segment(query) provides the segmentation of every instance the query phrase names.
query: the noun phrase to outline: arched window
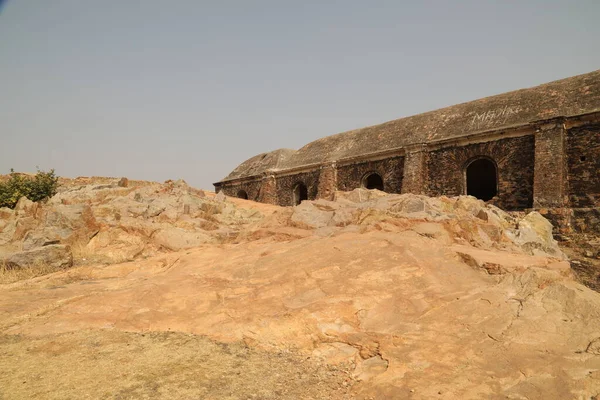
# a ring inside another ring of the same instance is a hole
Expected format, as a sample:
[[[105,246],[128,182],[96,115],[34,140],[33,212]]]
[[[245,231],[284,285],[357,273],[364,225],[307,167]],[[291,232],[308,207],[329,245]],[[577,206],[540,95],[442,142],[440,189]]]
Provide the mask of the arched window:
[[[384,183],[382,177],[377,173],[370,173],[366,175],[365,175],[362,180],[362,187],[368,189],[376,189],[382,191],[384,191]]]
[[[246,191],[242,190],[239,190],[237,194],[237,197],[243,199],[248,199],[248,195]]]
[[[490,200],[498,194],[497,183],[497,169],[495,164],[492,160],[485,158],[480,158],[471,162],[466,169],[466,173],[467,195],[470,195],[482,200],[486,201]]]
[[[299,205],[303,200],[307,200],[308,198],[308,191],[306,186],[302,183],[297,183],[293,190],[293,204],[295,205]]]

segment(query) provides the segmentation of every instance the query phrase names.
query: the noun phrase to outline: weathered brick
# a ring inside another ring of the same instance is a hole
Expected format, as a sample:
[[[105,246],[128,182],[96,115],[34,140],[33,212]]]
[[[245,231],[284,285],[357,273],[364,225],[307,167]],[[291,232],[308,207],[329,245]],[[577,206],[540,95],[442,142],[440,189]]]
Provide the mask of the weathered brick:
[[[542,124],[535,133],[535,168],[534,191],[534,207],[564,207],[566,199],[565,194],[566,181],[565,133],[564,131],[562,121],[556,121],[552,123]]]
[[[344,191],[348,191],[362,186],[362,181],[365,176],[370,173],[378,173],[383,179],[385,191],[391,193],[401,193],[404,167],[404,157],[397,156],[382,160],[355,162],[338,167],[338,189]]]
[[[497,166],[497,180],[498,198],[495,204],[500,207],[509,210],[520,210],[531,207],[533,196],[534,152],[534,140],[532,136],[520,137],[448,148],[433,151],[428,154],[427,161],[427,194],[434,196],[453,196],[466,194],[466,177],[465,170],[469,162],[478,158],[485,157],[494,161]]]
[[[600,80],[600,70],[594,72],[433,111],[323,138],[310,143],[298,150],[281,149],[253,157],[241,164],[222,181],[215,184],[215,188],[230,196],[237,196],[242,189],[249,199],[286,206],[294,204],[294,188],[300,183],[306,186],[308,199],[331,199],[335,190],[352,190],[362,186],[366,175],[376,173],[382,178],[384,190],[391,193],[410,193],[453,196],[470,193],[475,194],[507,210],[539,209],[554,223],[558,234],[570,231],[592,231],[600,229]]]
[[[587,207],[598,206],[600,203],[600,124],[592,124],[592,125],[575,128],[569,130],[567,136],[567,148],[568,182],[569,189],[568,194],[569,202],[572,207]]]

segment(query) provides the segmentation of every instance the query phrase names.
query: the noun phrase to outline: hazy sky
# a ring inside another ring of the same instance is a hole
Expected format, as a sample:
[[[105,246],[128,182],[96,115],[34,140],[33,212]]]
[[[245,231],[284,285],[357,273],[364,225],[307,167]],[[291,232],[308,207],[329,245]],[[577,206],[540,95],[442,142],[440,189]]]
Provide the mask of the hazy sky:
[[[284,147],[297,148],[320,137],[495,94],[600,69],[600,0],[441,1],[213,0],[7,0],[0,12],[0,173],[7,173],[11,167],[21,171],[55,168],[59,175],[74,177],[96,175],[158,180],[183,178],[192,185],[208,189],[242,161],[256,154]]]

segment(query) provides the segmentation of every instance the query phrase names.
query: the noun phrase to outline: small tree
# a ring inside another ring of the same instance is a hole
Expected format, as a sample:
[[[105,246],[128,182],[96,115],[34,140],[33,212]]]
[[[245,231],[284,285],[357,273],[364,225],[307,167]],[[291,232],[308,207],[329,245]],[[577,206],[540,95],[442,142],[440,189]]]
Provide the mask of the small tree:
[[[47,172],[42,171],[38,169],[37,174],[33,177],[28,177],[15,172],[12,168],[8,181],[0,182],[0,207],[5,207],[14,208],[21,197],[25,196],[30,200],[35,202],[47,199],[55,195],[58,188],[58,177],[55,175],[54,168]]]

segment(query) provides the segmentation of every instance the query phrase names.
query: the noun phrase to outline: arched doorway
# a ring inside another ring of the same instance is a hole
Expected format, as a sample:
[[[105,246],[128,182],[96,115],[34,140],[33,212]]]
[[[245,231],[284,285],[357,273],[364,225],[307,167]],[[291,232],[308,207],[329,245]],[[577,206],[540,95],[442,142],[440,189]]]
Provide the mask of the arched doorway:
[[[308,191],[306,186],[302,183],[298,183],[294,188],[293,193],[293,204],[295,205],[299,205],[303,200],[307,200],[308,198]]]
[[[382,191],[384,191],[384,185],[383,178],[377,173],[370,173],[364,176],[362,180],[362,187],[363,187],[367,189],[376,189]]]
[[[248,195],[246,191],[242,190],[239,190],[237,194],[237,197],[243,199],[247,200],[248,199]]]
[[[482,200],[486,201],[490,200],[497,195],[497,169],[495,164],[492,160],[485,158],[481,158],[473,161],[466,167],[466,173],[467,195],[470,195]]]

